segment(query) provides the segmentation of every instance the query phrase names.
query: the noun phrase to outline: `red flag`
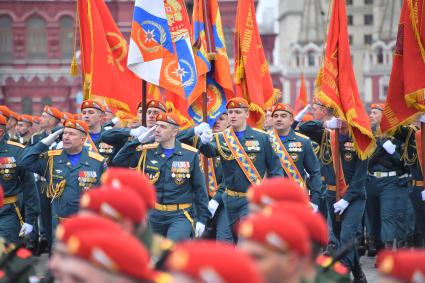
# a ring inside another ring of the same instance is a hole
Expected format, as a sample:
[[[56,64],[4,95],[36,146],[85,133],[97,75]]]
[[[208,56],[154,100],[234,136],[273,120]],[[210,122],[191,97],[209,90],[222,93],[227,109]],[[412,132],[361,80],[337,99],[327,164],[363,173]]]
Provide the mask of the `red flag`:
[[[362,159],[366,158],[372,153],[375,148],[375,142],[370,125],[368,116],[362,104],[359,94],[352,66],[348,36],[347,25],[347,18],[345,4],[345,0],[334,0],[326,47],[326,53],[324,61],[324,65],[321,70],[321,75],[317,76],[320,83],[319,99],[325,104],[335,110],[339,117],[347,122],[351,136],[354,142],[354,146],[357,152]]]
[[[104,1],[102,0],[78,0],[78,13],[80,28],[81,62],[84,84],[84,97],[102,101],[112,109],[136,113],[136,107],[142,93],[141,80],[134,75],[127,67],[127,62],[128,44],[118,28]]]
[[[268,64],[266,60],[256,20],[255,8],[253,0],[239,0],[237,9],[236,24],[235,49],[236,47],[235,58],[234,73],[236,85],[236,96],[246,98],[250,103],[250,108],[251,112],[250,119],[250,124],[261,128],[264,117],[264,113],[263,108],[273,105],[279,96],[279,92],[274,90]]]
[[[384,113],[381,123],[381,130],[384,132],[392,132],[396,130],[399,125],[409,123],[420,112],[425,110],[425,103],[424,99],[425,87],[425,0],[407,0],[403,2],[396,45],[393,58],[393,63],[388,92]]]
[[[299,95],[297,99],[296,100],[295,109],[295,113],[297,113],[304,109],[307,105],[308,103],[307,92],[304,75],[302,72],[301,77],[301,81]]]
[[[165,99],[166,101],[167,111],[175,114],[179,117],[180,121],[180,128],[182,129],[186,129],[194,125],[187,111],[188,107],[188,101],[183,97],[179,95],[174,93],[167,89],[165,89],[164,92]]]

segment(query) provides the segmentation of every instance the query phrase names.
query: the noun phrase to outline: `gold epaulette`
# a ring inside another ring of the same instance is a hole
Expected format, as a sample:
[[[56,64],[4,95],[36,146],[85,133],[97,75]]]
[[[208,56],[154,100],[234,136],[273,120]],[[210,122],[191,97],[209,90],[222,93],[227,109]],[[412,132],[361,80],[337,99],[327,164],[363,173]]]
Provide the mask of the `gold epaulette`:
[[[182,143],[181,145],[183,149],[185,149],[193,152],[197,152],[199,151],[195,148],[186,144]]]
[[[56,156],[61,155],[63,150],[62,149],[59,149],[55,150],[49,150],[47,153],[47,154],[49,157],[52,156]]]
[[[264,134],[266,134],[268,133],[263,130],[256,128],[252,128],[253,130]]]
[[[89,151],[88,154],[89,157],[101,162],[104,161],[105,158],[101,155],[91,151]]]
[[[153,149],[158,148],[159,143],[158,145],[158,143],[153,143],[151,144],[146,144],[142,146],[142,148],[143,150],[148,149]]]
[[[12,141],[9,140],[8,142],[7,140],[7,144],[22,148],[25,148],[25,146],[20,143]]]
[[[309,137],[298,132],[295,132],[296,135],[303,138],[307,139],[311,139]]]

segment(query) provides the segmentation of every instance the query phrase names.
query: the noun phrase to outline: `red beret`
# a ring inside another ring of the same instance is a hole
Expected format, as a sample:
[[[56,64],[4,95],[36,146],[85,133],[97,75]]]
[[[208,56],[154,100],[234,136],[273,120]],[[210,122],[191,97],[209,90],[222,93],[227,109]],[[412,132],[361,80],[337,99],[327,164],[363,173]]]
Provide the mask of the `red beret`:
[[[81,231],[89,230],[90,231],[100,231],[120,232],[124,233],[121,227],[117,224],[105,218],[99,216],[85,215],[75,215],[60,222],[55,231],[56,235],[56,239],[63,242],[66,242],[70,236]]]
[[[379,253],[376,261],[380,274],[400,280],[402,282],[425,282],[425,249],[411,250],[400,250],[396,251],[384,250]]]
[[[168,271],[182,273],[192,278],[198,282],[216,282],[237,283],[241,282],[248,283],[257,283],[264,282],[255,265],[249,257],[241,251],[231,246],[221,243],[210,241],[197,241],[195,242],[189,242],[178,245],[172,252],[166,262],[166,267]]]
[[[173,125],[176,126],[180,127],[179,119],[175,114],[171,113],[161,113],[156,116],[156,120],[157,122],[160,121],[168,123]]]
[[[83,109],[90,108],[94,108],[99,110],[103,112],[105,112],[105,106],[98,102],[94,100],[85,100],[81,105],[81,112]]]
[[[11,110],[6,106],[2,105],[0,105],[0,114],[4,116],[8,119],[10,115]]]
[[[303,224],[298,220],[293,218],[291,214],[283,213],[275,213],[268,215],[263,213],[259,213],[250,216],[242,220],[239,230],[239,235],[244,239],[258,242],[273,250],[286,252],[287,251],[293,251],[303,256],[307,256],[310,255],[311,247],[309,234]]]
[[[276,202],[285,201],[295,202],[303,204],[307,206],[309,205],[309,197],[297,183],[289,178],[282,178],[274,178],[266,179],[259,185],[254,185],[249,188],[248,193],[248,198],[251,203],[261,206],[266,206]]]
[[[323,217],[319,213],[315,213],[310,209],[303,204],[292,202],[280,202],[276,203],[265,209],[265,213],[273,214],[274,213],[281,213],[281,212],[289,214],[293,217],[300,221],[304,226],[309,234],[311,240],[317,243],[322,246],[326,246],[329,240],[327,223]]]
[[[279,103],[274,106],[272,111],[272,115],[275,113],[273,112],[280,111],[284,111],[292,115],[293,115],[294,110],[293,112],[292,106],[291,108],[289,105],[281,103]]]
[[[130,189],[124,187],[121,189],[116,189],[109,185],[105,185],[100,188],[88,191],[83,195],[80,201],[80,208],[88,209],[100,215],[115,221],[119,222],[123,219],[128,219],[136,224],[140,223],[145,219],[146,213],[146,208],[144,203],[135,192]]]
[[[10,111],[9,118],[14,118],[15,120],[19,120],[20,117],[19,114],[13,111]]]
[[[86,122],[79,120],[68,119],[63,122],[63,126],[66,128],[71,128],[76,129],[86,134],[87,136],[89,133],[89,128]]]
[[[150,108],[156,108],[164,112],[167,112],[165,104],[159,100],[151,100],[147,102],[147,109]],[[142,102],[139,102],[137,106],[137,108],[141,108],[142,106]]]
[[[74,115],[68,112],[63,112],[62,115],[62,119],[69,120],[67,119],[72,119],[77,120],[75,119],[74,119]]]
[[[0,115],[0,125],[6,125],[7,123],[7,119],[4,115]]]
[[[148,253],[141,243],[135,238],[127,234],[110,231],[88,231],[86,230],[72,235],[67,241],[67,250],[70,255],[81,258],[97,267],[108,271],[114,273],[130,277],[139,280],[144,280],[148,281],[152,279],[153,273],[149,266],[150,257]]]
[[[64,116],[64,114],[58,109],[54,107],[46,105],[43,111],[53,117],[59,120],[61,120]],[[70,118],[69,116],[68,118]]]
[[[385,107],[385,104],[371,104],[370,108],[373,109],[374,109],[378,110],[383,111]]]
[[[321,101],[316,97],[314,97],[313,100],[313,104],[315,104],[320,106],[327,107],[321,102],[323,101]]]
[[[249,104],[247,100],[244,99],[239,97],[236,97],[229,100],[226,105],[226,109],[243,108],[249,108]]]
[[[26,122],[32,124],[33,122],[33,117],[30,115],[24,114],[23,113],[20,117],[19,121],[22,122]]]
[[[104,185],[109,185],[114,188],[119,189],[124,187],[132,190],[138,194],[141,199],[144,203],[146,208],[149,209],[154,208],[156,200],[156,192],[154,187],[144,175],[138,171],[133,170],[126,168],[117,168],[112,167],[107,170],[101,177],[101,183]]]

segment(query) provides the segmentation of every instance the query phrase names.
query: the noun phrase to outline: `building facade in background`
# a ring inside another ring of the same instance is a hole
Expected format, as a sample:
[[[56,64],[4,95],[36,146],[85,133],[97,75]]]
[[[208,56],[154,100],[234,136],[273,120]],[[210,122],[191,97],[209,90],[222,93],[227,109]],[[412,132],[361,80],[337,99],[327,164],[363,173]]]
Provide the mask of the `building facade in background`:
[[[69,74],[69,69],[74,50],[76,0],[33,1],[22,0],[18,1],[0,1],[0,104],[4,104],[20,113],[39,114],[45,105],[55,105],[63,111],[75,112],[82,97],[82,90],[81,77],[72,78]],[[106,0],[109,8],[121,31],[128,40],[130,35],[134,0]],[[233,60],[233,38],[236,12],[237,0],[223,0],[219,1],[229,57]],[[267,60],[273,65],[273,51],[277,34],[271,29],[265,28],[262,37]],[[277,88],[282,88],[279,68],[271,66],[272,75]],[[193,6],[193,0],[187,0],[187,6],[190,14]]]
[[[347,20],[353,65],[361,97],[365,103],[385,101],[387,92],[392,63],[392,52],[395,46],[402,0],[347,0]],[[330,16],[328,12],[330,8],[329,0],[301,0],[297,1],[281,0],[279,8],[279,64],[282,68],[282,80],[284,92],[284,102],[294,103],[299,91],[301,72],[305,74],[308,93],[310,100],[314,93],[314,83],[323,55],[323,43],[326,39],[327,25]]]

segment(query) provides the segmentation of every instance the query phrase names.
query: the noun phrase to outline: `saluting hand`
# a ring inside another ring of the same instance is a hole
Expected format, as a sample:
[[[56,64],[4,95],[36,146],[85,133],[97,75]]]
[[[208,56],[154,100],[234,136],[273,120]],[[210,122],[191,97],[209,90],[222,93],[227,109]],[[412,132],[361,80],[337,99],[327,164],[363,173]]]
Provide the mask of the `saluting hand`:
[[[64,129],[65,128],[62,128],[54,132],[45,138],[41,140],[42,143],[48,146],[49,146],[54,143],[56,139],[63,133]]]

